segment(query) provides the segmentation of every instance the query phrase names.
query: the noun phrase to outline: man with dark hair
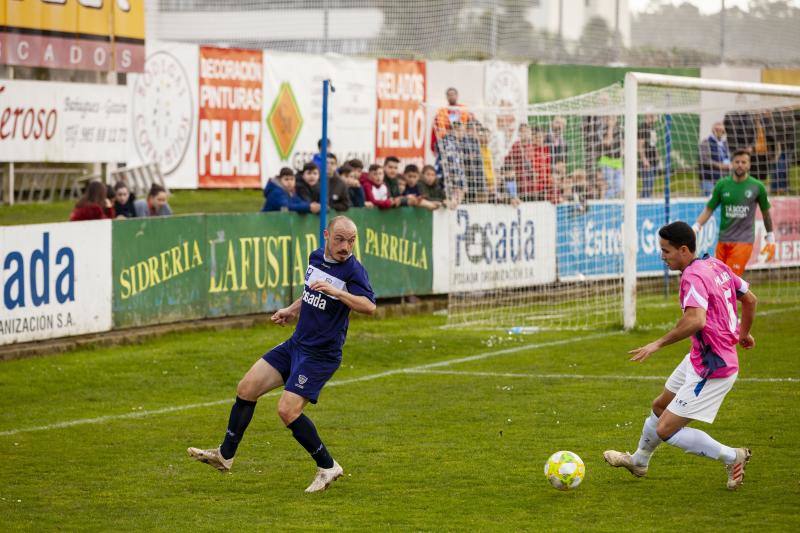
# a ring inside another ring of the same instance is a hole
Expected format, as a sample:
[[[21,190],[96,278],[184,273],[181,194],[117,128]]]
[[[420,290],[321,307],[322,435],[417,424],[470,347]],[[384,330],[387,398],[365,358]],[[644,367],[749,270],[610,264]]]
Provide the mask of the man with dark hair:
[[[400,181],[402,178],[399,170],[400,160],[395,156],[387,156],[384,161],[383,169],[384,173],[384,183],[388,186],[394,207],[407,206],[417,206],[416,198],[403,196]]]
[[[693,229],[699,233],[702,227],[710,218],[717,206],[721,206],[719,238],[715,254],[717,258],[727,264],[738,276],[742,276],[752,253],[755,236],[755,213],[756,203],[760,207],[766,232],[766,243],[761,252],[767,255],[767,261],[773,261],[775,252],[775,242],[769,202],[765,185],[748,174],[750,167],[750,156],[748,152],[740,149],[735,152],[732,160],[733,174],[718,181],[706,206],[693,225]]]
[[[347,211],[352,205],[347,185],[337,171],[337,157],[332,153],[327,153],[327,166],[326,170],[328,181],[328,205],[333,209],[340,212]]]
[[[325,245],[310,254],[302,296],[289,306],[278,311],[271,317],[273,323],[283,326],[299,318],[293,335],[257,360],[239,383],[235,402],[231,410],[227,430],[220,448],[209,449],[188,448],[189,456],[225,472],[229,471],[239,444],[252,418],[257,400],[271,390],[284,386],[278,405],[278,415],[297,441],[311,456],[318,466],[316,477],[305,492],[321,492],[343,474],[343,469],[332,457],[320,438],[312,421],[303,412],[308,403],[316,404],[322,389],[341,364],[343,346],[348,328],[350,310],[372,316],[376,308],[375,299],[366,270],[352,254],[357,232],[356,225],[346,216],[333,217],[324,233]]]
[[[688,224],[678,220],[659,229],[661,256],[670,269],[680,271],[680,303],[683,314],[673,329],[656,341],[630,351],[631,361],[642,362],[661,348],[691,337],[691,349],[667,380],[663,392],[652,402],[652,412],[645,421],[636,453],[632,455],[613,450],[604,451],[604,458],[612,467],[624,467],[637,477],[646,475],[651,455],[662,441],[690,453],[724,462],[728,474],[727,488],[734,491],[742,484],[745,467],[752,453],[748,448],[732,448],[718,442],[701,430],[687,427],[694,419],[712,424],[726,395],[731,389],[738,375],[737,343],[747,350],[756,345],[750,331],[755,316],[756,296],[748,290],[750,286],[721,261],[707,256],[702,259],[695,258],[696,234]],[[737,300],[742,304],[742,317],[739,324],[737,315]]]
[[[712,128],[712,134],[701,142],[699,152],[700,178],[701,189],[704,195],[711,195],[714,187],[718,181],[730,172],[731,168],[731,159],[726,137],[725,125],[721,122],[715,122]]]

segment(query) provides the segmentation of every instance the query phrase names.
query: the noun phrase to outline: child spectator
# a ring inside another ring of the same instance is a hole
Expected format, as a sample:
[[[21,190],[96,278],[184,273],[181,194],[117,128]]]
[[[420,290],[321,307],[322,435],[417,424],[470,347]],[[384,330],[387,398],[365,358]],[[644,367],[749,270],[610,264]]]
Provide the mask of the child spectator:
[[[410,164],[405,167],[403,175],[403,181],[406,185],[402,194],[408,198],[408,205],[421,207],[432,211],[438,208],[441,204],[430,201],[423,198],[419,186],[420,176],[419,169],[415,164]]]
[[[352,207],[365,207],[365,201],[364,190],[362,187],[359,179],[361,175],[361,169],[356,169],[348,164],[344,164],[339,170],[339,174],[347,187],[350,203]]]
[[[320,202],[320,186],[319,182],[320,178],[319,170],[316,164],[312,163],[306,163],[301,172],[297,177],[295,187],[296,193],[299,197],[308,202]]]
[[[315,202],[308,202],[296,195],[295,188],[295,176],[293,170],[287,167],[283,167],[280,171],[278,176],[270,180],[264,189],[265,202],[261,210],[262,212],[279,211],[291,211],[299,213],[319,213],[320,209],[319,203]]]
[[[129,191],[128,186],[124,181],[119,181],[113,186],[114,196],[114,200],[113,207],[116,218],[134,218],[136,215],[134,204],[135,200],[135,195]]]
[[[348,186],[337,171],[337,158],[333,153],[327,153],[327,166],[326,170],[328,181],[328,203],[331,208],[339,212],[346,211],[352,206],[349,195]]]
[[[96,180],[89,183],[83,195],[76,204],[70,216],[70,221],[76,221],[106,219],[113,219],[115,215],[114,209],[110,201],[107,197],[107,187],[101,182]]]
[[[136,217],[167,216],[172,215],[172,210],[167,202],[168,196],[166,190],[160,185],[153,183],[145,200],[135,200],[134,205]]]
[[[366,179],[362,181],[362,186],[364,190],[366,200],[380,209],[390,209],[397,205],[391,196],[387,185],[384,181],[384,174],[383,167],[377,164],[371,164]]]
[[[417,184],[417,188],[421,197],[426,200],[434,203],[440,206],[446,204],[446,195],[443,187],[441,183],[437,178],[436,172],[434,167],[430,165],[423,166],[421,179]]]
[[[501,170],[500,181],[495,192],[495,198],[498,203],[508,203],[515,207],[521,203],[518,193],[518,189],[515,176],[514,165],[510,164],[505,164]]]

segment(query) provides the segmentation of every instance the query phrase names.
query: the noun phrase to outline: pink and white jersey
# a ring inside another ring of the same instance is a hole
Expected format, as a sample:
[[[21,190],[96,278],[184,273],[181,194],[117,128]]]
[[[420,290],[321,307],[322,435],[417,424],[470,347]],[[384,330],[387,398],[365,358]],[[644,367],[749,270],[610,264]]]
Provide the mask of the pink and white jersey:
[[[745,294],[749,289],[748,283],[734,274],[728,266],[715,258],[708,257],[703,259],[696,259],[682,272],[680,286],[680,298],[682,311],[689,307],[698,307],[706,310],[706,323],[703,329],[692,337],[690,359],[696,372],[701,376],[707,378],[723,378],[738,372],[738,358],[736,349],[739,331],[737,309],[737,296]]]

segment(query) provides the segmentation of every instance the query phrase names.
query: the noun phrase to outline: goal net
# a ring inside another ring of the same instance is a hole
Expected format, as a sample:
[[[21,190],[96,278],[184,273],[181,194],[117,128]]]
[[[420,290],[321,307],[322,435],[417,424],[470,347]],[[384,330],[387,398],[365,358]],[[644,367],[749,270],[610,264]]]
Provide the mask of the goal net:
[[[751,154],[750,174],[763,185],[769,199],[775,245],[774,258],[764,251],[768,236],[758,202],[751,206],[756,212],[753,250],[744,272],[762,301],[789,302],[800,300],[800,203],[797,136],[800,125],[800,88],[675,77],[634,74],[622,84],[564,100],[528,106],[511,103],[495,108],[428,110],[436,146],[436,161],[452,208],[447,214],[451,249],[449,323],[504,328],[538,329],[543,328],[574,329],[635,325],[638,305],[663,305],[665,295],[672,298],[677,288],[677,272],[667,272],[660,258],[657,230],[668,221],[683,220],[693,224],[707,203],[716,183],[729,174],[734,151],[746,148]],[[698,254],[716,255],[721,215],[719,206],[698,235]]]

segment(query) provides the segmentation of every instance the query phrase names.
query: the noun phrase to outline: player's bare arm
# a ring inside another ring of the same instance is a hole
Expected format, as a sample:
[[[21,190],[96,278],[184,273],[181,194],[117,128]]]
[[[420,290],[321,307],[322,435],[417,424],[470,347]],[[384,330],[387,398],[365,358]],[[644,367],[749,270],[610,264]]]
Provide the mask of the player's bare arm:
[[[696,220],[696,221],[692,226],[696,233],[702,228],[712,215],[713,211],[706,206]]]
[[[300,297],[289,306],[281,309],[277,311],[272,315],[271,320],[274,323],[283,326],[294,320],[298,317],[301,306],[302,300]]]
[[[631,356],[630,361],[642,362],[661,348],[690,337],[700,330],[705,326],[706,318],[706,312],[704,309],[695,307],[688,307],[681,318],[672,330],[657,340],[650,343],[642,347],[636,348],[628,352]]]
[[[337,289],[330,284],[322,280],[317,280],[310,285],[311,289],[334,297],[338,299],[352,310],[363,314],[372,315],[376,309],[376,305],[367,298],[363,296],[359,296],[353,295],[343,290]]]
[[[749,349],[755,346],[755,341],[750,332],[755,315],[757,304],[757,297],[750,291],[749,291],[739,298],[742,305],[741,310],[742,315],[739,327],[739,345],[746,349]]]

